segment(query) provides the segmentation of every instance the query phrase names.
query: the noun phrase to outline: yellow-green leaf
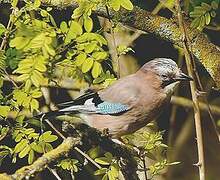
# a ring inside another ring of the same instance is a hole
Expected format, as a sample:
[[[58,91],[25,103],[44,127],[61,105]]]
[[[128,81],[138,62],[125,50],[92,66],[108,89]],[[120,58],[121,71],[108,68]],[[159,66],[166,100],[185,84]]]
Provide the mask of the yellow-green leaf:
[[[66,22],[64,21],[62,21],[60,25],[60,29],[62,33],[66,33],[68,31],[68,27]]]
[[[19,0],[13,0],[11,4],[14,9],[17,5],[18,1]]]
[[[11,40],[9,44],[11,48],[12,47],[16,47],[18,49],[23,49],[30,41],[30,39],[23,37],[15,37],[15,38]]]
[[[85,73],[87,72],[92,68],[94,60],[91,58],[87,58],[82,65],[82,72]]]
[[[74,34],[77,35],[81,35],[83,32],[81,25],[77,22],[76,21],[72,21],[70,25],[70,27],[69,32]]]
[[[84,27],[87,32],[91,32],[93,28],[93,21],[91,17],[87,16],[84,18]]]
[[[120,0],[121,6],[128,10],[132,10],[133,9],[133,5],[130,0]]]
[[[39,88],[41,79],[36,72],[35,70],[32,74],[31,79],[32,82],[37,88],[38,86]]]
[[[28,140],[27,139],[23,139],[18,143],[17,144],[14,149],[14,153],[17,153],[21,151],[27,146],[28,142]]]
[[[103,51],[101,52],[94,52],[92,55],[93,58],[98,61],[106,59],[108,55],[107,52]]]
[[[205,14],[205,20],[207,26],[209,24],[211,20],[211,16],[210,16],[209,12]]]
[[[35,65],[35,69],[41,72],[45,72],[47,69],[44,63],[45,62],[38,61]]]
[[[34,3],[34,7],[36,8],[40,7],[41,3],[41,0],[35,0]]]
[[[42,96],[42,92],[41,92],[37,90],[38,91],[33,91],[31,95],[33,98],[38,98]]]
[[[92,70],[92,74],[93,78],[97,78],[101,73],[102,69],[101,64],[98,62],[94,61],[93,67]]]
[[[27,146],[20,152],[18,156],[21,158],[25,157],[29,152],[31,149],[29,145],[25,145]]]
[[[31,111],[39,109],[39,103],[36,99],[32,99],[30,103]]]
[[[1,106],[0,104],[0,116],[5,117],[7,116],[10,110],[10,107],[8,106]]]
[[[118,11],[119,11],[121,3],[120,0],[110,0],[109,3],[110,7],[114,8],[113,9],[113,10]]]
[[[34,159],[34,151],[31,149],[28,155],[28,164],[32,164]]]
[[[110,163],[108,159],[109,158],[103,157],[98,157],[100,158],[96,158],[95,161],[96,162],[102,165],[109,165]]]
[[[17,81],[24,81],[28,79],[30,75],[28,74],[23,74],[17,77]]]
[[[84,62],[87,57],[86,53],[81,53],[75,58],[75,62],[76,66],[81,66]]]
[[[25,92],[29,92],[30,88],[32,84],[31,80],[29,78],[25,83]]]

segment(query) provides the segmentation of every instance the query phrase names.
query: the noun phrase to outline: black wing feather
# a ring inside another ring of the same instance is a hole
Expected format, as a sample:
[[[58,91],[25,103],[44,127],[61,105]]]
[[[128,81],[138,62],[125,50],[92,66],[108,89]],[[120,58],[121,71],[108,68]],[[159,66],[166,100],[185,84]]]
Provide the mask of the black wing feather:
[[[82,105],[86,102],[85,101],[92,98],[93,100],[92,102],[96,104],[94,105],[97,105],[103,102],[99,96],[97,92],[90,90],[89,90],[84,94],[71,101],[58,104],[58,106],[57,104],[58,108],[63,108],[72,106],[77,105]]]

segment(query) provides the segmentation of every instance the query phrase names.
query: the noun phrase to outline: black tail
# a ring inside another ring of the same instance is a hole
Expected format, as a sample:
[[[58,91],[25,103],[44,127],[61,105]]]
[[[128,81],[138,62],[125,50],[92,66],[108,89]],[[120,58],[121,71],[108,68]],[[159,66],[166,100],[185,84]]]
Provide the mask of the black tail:
[[[70,114],[76,114],[80,112],[78,111],[62,111],[56,110],[58,111],[52,111],[44,113],[41,113],[37,115],[33,116],[33,118],[39,119],[44,118],[42,119],[56,117],[58,116]]]

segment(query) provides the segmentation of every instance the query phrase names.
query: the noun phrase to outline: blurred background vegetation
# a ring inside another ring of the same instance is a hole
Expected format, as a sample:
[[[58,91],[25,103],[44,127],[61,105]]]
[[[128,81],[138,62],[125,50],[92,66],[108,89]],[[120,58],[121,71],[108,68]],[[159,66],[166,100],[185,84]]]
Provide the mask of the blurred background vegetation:
[[[112,20],[91,14],[100,5],[106,6],[108,10],[119,11],[123,9],[132,10],[135,5],[154,14],[169,18],[175,17],[175,0],[150,0],[146,1],[112,0],[103,1],[99,0],[90,1],[84,0],[75,0],[80,5],[76,10],[70,6],[63,9],[55,6],[50,6],[44,1],[37,0],[33,2],[15,0],[10,2],[0,1],[0,27],[1,43],[0,60],[1,78],[0,83],[1,87],[0,126],[0,172],[11,174],[23,166],[32,163],[43,154],[58,146],[63,141],[48,124],[31,119],[32,115],[43,111],[56,110],[56,104],[73,99],[89,88],[96,89],[104,88],[119,78],[135,72],[143,64],[156,57],[167,57],[175,60],[182,69],[186,72],[183,49],[154,35],[124,26],[117,21],[117,17]],[[181,180],[199,180],[198,169],[194,164],[198,162],[193,115],[192,101],[187,101],[191,99],[189,83],[182,83],[176,90],[171,103],[157,120],[133,135],[123,137],[127,147],[136,148],[140,151],[138,159],[141,168],[146,162],[148,176],[154,179]],[[47,169],[34,178],[38,179],[55,179],[54,173],[64,179],[70,179],[74,177],[78,179],[117,179],[120,174],[120,160],[110,153],[105,151],[95,144],[81,146],[80,148],[102,167],[99,171],[81,155],[76,152],[71,152],[68,159],[61,158]],[[218,0],[182,0],[181,5],[185,19],[191,22],[191,28],[204,32],[213,44],[220,47],[220,9]],[[211,120],[206,108],[202,108],[202,123],[204,140],[207,180],[218,180],[220,175],[219,169],[220,163],[220,145]],[[196,68],[206,93],[210,105],[214,105],[213,116],[218,126],[220,121],[220,93],[211,77],[199,61],[196,61]],[[62,125],[61,121],[56,121],[56,128],[60,130]],[[140,177],[144,179],[143,171],[139,171]]]

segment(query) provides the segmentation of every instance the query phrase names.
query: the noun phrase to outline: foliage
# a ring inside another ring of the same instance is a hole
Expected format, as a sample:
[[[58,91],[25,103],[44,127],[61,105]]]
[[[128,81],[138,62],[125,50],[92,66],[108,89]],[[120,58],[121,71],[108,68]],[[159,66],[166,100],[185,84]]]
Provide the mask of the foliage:
[[[198,6],[195,6],[193,11],[190,12],[190,17],[193,18],[191,25],[192,28],[196,28],[200,30],[202,30],[203,29],[205,25],[209,25],[211,21],[211,19],[215,17],[216,16],[216,12],[218,8],[218,2],[216,1],[212,1],[211,4],[208,4],[204,2],[200,3],[202,4]]]
[[[41,6],[41,0],[31,1],[26,1],[22,4],[18,6],[18,0],[11,1],[12,12],[9,19],[9,27],[0,23],[0,37],[6,39],[6,42],[2,40],[0,55],[0,139],[3,143],[0,147],[0,166],[6,158],[12,159],[12,163],[16,163],[20,159],[27,159],[28,164],[32,164],[36,158],[51,150],[59,143],[58,136],[54,135],[44,124],[45,122],[38,121],[35,124],[29,117],[40,111],[40,104],[43,98],[42,87],[47,87],[54,86],[58,87],[62,86],[63,80],[70,79],[81,83],[77,84],[79,89],[83,88],[81,84],[96,85],[100,88],[107,87],[117,79],[111,66],[110,55],[108,48],[108,43],[103,34],[106,30],[99,27],[97,20],[92,16],[92,12],[101,6],[114,11],[118,11],[122,8],[129,10],[133,10],[133,3],[129,0],[76,0],[79,6],[72,11],[71,17],[59,20],[56,19],[52,7]],[[168,147],[163,142],[163,132],[152,132],[145,131],[122,137],[127,147],[138,150],[137,162],[141,162],[146,157],[153,159],[155,163],[144,170],[149,172],[152,178],[160,173],[166,166],[178,164],[178,162],[169,163],[165,158],[159,159],[155,156],[155,152],[162,152]],[[215,19],[218,14],[219,1],[215,0],[209,2],[205,1],[190,1],[187,11],[192,21],[191,27],[203,30],[207,25],[211,26],[215,25]],[[115,157],[109,152],[102,150],[98,147],[92,147],[87,153],[101,168],[94,172],[94,176],[99,176],[104,180],[112,180],[117,179],[120,173],[120,159]],[[80,171],[79,165],[84,166],[81,159],[74,156],[61,160],[53,167],[58,167],[72,174]],[[121,44],[116,47],[117,55],[122,56],[133,50],[125,45]],[[170,0],[163,4],[166,8],[173,9],[175,5],[174,0]],[[9,82],[11,88],[7,89],[6,82]]]
[[[1,153],[0,164],[7,158],[11,158],[13,163],[16,163],[18,158],[20,159],[27,158],[28,164],[32,164],[35,159],[44,153],[49,152],[53,147],[54,142],[59,138],[49,130],[44,131],[45,127],[42,123],[32,119],[27,118],[40,110],[40,105],[39,101],[42,97],[41,87],[45,86],[49,86],[55,82],[58,86],[62,79],[69,78],[99,85],[106,87],[116,79],[114,75],[110,73],[111,68],[104,68],[104,61],[109,60],[109,53],[107,50],[107,42],[103,35],[101,30],[97,31],[94,30],[94,21],[91,15],[93,11],[101,5],[118,11],[121,7],[130,10],[134,7],[129,0],[106,1],[96,0],[92,1],[84,0],[78,0],[79,7],[73,10],[70,20],[65,19],[58,23],[52,14],[53,9],[50,7],[43,7],[40,0],[32,2],[28,1],[19,6],[16,0],[11,2],[12,10],[9,21],[9,26],[6,28],[4,24],[0,24],[0,36],[8,40],[2,42],[0,56],[0,86],[3,87],[4,78],[10,81],[12,88],[7,91],[1,91],[0,117],[1,119],[0,133],[1,140],[9,140],[13,142],[12,144],[4,143],[0,147],[0,155]],[[57,166],[71,173],[79,171],[77,165],[79,161],[73,158],[68,158],[60,161]],[[116,163],[109,165],[108,176],[116,176],[114,169],[119,168]],[[110,154],[106,152],[105,156],[110,158]],[[7,122],[12,118],[13,124]],[[101,164],[100,159],[95,159]],[[123,54],[127,52],[125,47]]]

